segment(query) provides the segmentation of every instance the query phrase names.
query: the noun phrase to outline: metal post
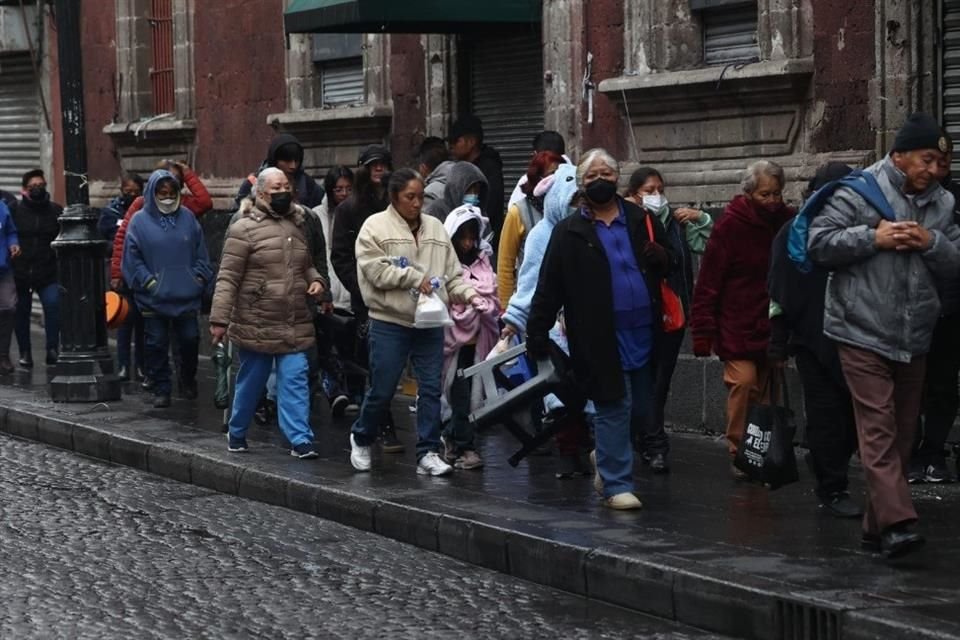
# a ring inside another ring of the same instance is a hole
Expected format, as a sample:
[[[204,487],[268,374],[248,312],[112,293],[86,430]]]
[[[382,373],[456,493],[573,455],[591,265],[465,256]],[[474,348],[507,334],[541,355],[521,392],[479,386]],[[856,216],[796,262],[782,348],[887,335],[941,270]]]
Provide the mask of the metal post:
[[[61,300],[61,346],[54,376],[50,383],[50,396],[56,402],[98,402],[121,399],[121,381],[114,373],[112,360],[108,347],[105,312],[106,271],[105,264],[108,243],[97,232],[98,211],[87,206],[89,202],[86,177],[86,158],[80,30],[80,0],[55,0],[56,11],[62,115],[63,142],[68,206],[60,218],[61,228],[59,236],[51,245],[57,251]]]

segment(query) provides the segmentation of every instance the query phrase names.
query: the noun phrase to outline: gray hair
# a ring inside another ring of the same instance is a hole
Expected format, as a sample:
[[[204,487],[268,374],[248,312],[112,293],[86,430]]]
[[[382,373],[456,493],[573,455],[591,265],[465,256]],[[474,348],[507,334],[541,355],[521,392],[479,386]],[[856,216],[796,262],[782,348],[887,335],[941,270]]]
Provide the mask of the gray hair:
[[[594,148],[589,150],[585,153],[577,167],[576,173],[577,185],[583,188],[583,180],[590,166],[599,160],[615,172],[618,179],[620,176],[620,167],[618,161],[606,150],[602,148]]]
[[[752,163],[747,167],[746,172],[741,182],[741,188],[744,193],[751,193],[756,190],[760,176],[766,176],[771,177],[777,180],[781,189],[785,186],[785,174],[783,168],[778,164],[774,162],[765,160],[761,160]]]
[[[251,191],[251,197],[256,198],[260,192],[264,189],[267,182],[270,178],[279,175],[285,177],[285,173],[277,167],[268,167],[260,172],[257,177],[256,182]]]

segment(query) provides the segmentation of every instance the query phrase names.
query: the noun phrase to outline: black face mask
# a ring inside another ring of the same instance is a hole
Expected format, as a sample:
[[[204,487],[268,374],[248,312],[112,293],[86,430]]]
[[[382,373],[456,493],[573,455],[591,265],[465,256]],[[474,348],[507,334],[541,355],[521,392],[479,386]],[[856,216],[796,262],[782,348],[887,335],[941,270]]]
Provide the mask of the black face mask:
[[[34,187],[28,190],[28,195],[29,199],[36,202],[41,202],[47,199],[47,190],[43,187]]]
[[[133,202],[136,197],[131,194],[121,194],[120,198],[120,202],[125,208],[129,208]]]
[[[585,191],[587,198],[592,202],[599,205],[603,205],[609,203],[616,195],[617,186],[615,182],[603,179],[599,179],[592,182],[586,186]]]
[[[277,214],[282,216],[287,214],[290,210],[293,200],[292,192],[279,192],[270,195],[270,205],[272,210]]]

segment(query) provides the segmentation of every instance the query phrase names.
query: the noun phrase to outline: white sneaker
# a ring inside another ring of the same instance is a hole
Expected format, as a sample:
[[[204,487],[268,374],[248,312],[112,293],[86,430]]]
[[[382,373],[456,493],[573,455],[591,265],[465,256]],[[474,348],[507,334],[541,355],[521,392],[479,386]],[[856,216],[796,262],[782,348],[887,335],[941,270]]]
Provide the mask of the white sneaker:
[[[420,460],[417,467],[417,472],[419,475],[442,476],[452,473],[453,468],[442,460],[438,454],[434,452],[430,452],[423,456]]]
[[[642,503],[633,493],[628,492],[615,495],[605,499],[603,505],[615,510],[638,510],[642,508]]]
[[[354,434],[351,433],[350,438],[351,452],[350,457],[350,461],[353,467],[358,471],[369,471],[371,467],[371,446],[361,446],[356,443]]]

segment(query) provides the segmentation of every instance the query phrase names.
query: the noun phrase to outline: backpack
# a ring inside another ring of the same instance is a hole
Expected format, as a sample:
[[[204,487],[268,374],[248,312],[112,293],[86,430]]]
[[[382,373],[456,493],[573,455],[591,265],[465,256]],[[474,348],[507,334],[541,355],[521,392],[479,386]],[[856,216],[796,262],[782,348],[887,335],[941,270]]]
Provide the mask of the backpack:
[[[864,170],[857,170],[838,180],[826,184],[810,197],[790,224],[787,245],[789,258],[800,272],[809,273],[814,267],[807,254],[807,245],[810,223],[821,211],[829,199],[837,189],[843,187],[850,188],[859,195],[885,219],[892,222],[896,220],[896,215],[883,193],[874,175]]]
[[[543,219],[543,212],[532,206],[528,200],[526,198],[516,203],[525,232],[520,241],[520,245],[518,249],[516,264],[517,271],[524,260],[524,250],[526,239],[533,227]]]

